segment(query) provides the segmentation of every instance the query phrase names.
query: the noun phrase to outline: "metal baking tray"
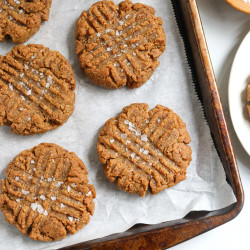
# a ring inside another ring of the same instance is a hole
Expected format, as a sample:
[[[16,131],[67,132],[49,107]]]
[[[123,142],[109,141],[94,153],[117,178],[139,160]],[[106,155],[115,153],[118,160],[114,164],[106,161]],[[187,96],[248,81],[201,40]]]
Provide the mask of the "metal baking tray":
[[[112,235],[98,239],[81,243],[63,248],[68,250],[75,249],[103,249],[107,250],[112,249],[165,249],[180,243],[221,225],[236,217],[241,211],[244,201],[243,191],[239,174],[225,119],[223,110],[214,75],[199,14],[196,0],[172,0],[177,23],[185,45],[187,59],[192,73],[193,79],[197,93],[202,103],[206,119],[210,129],[213,140],[226,173],[228,183],[232,186],[237,202],[225,208],[214,211],[196,211],[190,212],[187,216],[182,219],[170,221],[154,225],[139,224],[134,226],[126,232]]]

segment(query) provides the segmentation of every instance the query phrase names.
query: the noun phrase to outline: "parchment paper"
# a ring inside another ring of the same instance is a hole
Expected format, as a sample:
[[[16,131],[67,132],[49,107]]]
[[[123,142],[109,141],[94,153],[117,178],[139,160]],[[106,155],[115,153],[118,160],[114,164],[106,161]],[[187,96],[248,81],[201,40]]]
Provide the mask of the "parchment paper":
[[[138,89],[132,90],[125,88],[113,91],[104,89],[91,83],[79,69],[79,63],[74,51],[74,30],[76,21],[82,11],[89,8],[96,1],[76,0],[53,0],[49,22],[43,24],[40,30],[28,43],[34,43],[43,44],[51,49],[60,51],[69,61],[73,67],[77,81],[75,111],[66,124],[55,130],[42,135],[27,136],[25,137],[12,134],[8,126],[0,127],[0,168],[1,178],[5,178],[5,169],[7,165],[19,152],[44,142],[56,143],[67,149],[76,153],[84,162],[88,169],[90,183],[94,184],[98,195],[95,201],[96,211],[90,222],[84,229],[62,241],[46,243],[33,241],[19,232],[16,227],[5,222],[1,212],[0,219],[0,249],[53,249],[84,241],[93,239],[124,231],[137,223],[145,223],[152,224],[182,218],[191,210],[213,210],[222,208],[236,201],[231,187],[226,182],[224,171],[212,141],[208,126],[205,121],[201,105],[195,93],[181,38],[177,28],[172,8],[168,0],[158,0],[136,1],[146,3],[154,7],[158,16],[162,17],[167,38],[167,49],[160,59],[161,64],[152,77],[147,83]],[[96,148],[97,136],[100,128],[104,125],[105,121],[121,112],[122,108],[134,102],[147,102],[151,109],[160,103],[174,110],[185,121],[192,140],[192,161],[187,171],[187,179],[177,185],[154,196],[147,195],[144,199],[118,191],[114,184],[108,182],[103,173],[102,168],[97,156]],[[5,55],[14,45],[9,42],[0,43],[0,54]]]

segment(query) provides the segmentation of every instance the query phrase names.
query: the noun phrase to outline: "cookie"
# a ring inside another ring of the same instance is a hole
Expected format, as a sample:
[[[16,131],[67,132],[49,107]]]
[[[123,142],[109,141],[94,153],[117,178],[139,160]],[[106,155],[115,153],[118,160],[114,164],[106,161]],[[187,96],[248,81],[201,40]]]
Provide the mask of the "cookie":
[[[15,47],[5,57],[0,55],[0,125],[9,125],[14,133],[23,135],[43,133],[49,130],[54,129],[66,122],[73,112],[74,108],[75,96],[74,92],[75,86],[75,80],[72,68],[66,59],[58,51],[52,51],[41,45],[19,45]]]
[[[247,89],[247,108],[249,116],[250,118],[250,84],[248,84]]]
[[[87,171],[85,165],[74,153],[70,152],[55,144],[49,144],[43,143],[31,149],[21,152],[8,166],[6,170],[7,179],[1,180],[1,185],[0,208],[4,215],[6,221],[14,225],[24,234],[35,240],[46,241],[55,241],[64,238],[69,234],[74,234],[88,224],[90,217],[94,212],[94,204],[93,200],[96,196],[94,185],[88,184]]]
[[[52,0],[31,0],[33,1],[25,0],[0,0],[0,42],[5,40],[6,37],[10,37],[14,43],[23,43],[36,33],[40,28],[42,21],[48,21],[50,8]]]
[[[140,87],[149,79],[159,64],[158,58],[165,50],[166,37],[162,25],[162,19],[159,17],[155,17],[155,11],[153,7],[138,3],[134,4],[130,1],[126,0],[117,5],[110,1],[101,1],[94,4],[90,7],[89,12],[83,11],[77,22],[75,34],[76,38],[76,52],[79,58],[81,68],[94,83],[109,89],[116,89],[126,85],[131,89]]]
[[[157,194],[163,190],[173,186],[186,178],[186,170],[190,163],[191,159],[191,148],[187,144],[191,142],[190,137],[186,129],[186,126],[179,116],[170,109],[160,105],[158,105],[148,112],[148,105],[143,103],[136,103],[124,108],[118,116],[107,121],[99,134],[97,146],[99,158],[103,165],[104,172],[108,180],[115,183],[119,189],[129,193],[138,195],[144,197],[149,189],[150,194]]]

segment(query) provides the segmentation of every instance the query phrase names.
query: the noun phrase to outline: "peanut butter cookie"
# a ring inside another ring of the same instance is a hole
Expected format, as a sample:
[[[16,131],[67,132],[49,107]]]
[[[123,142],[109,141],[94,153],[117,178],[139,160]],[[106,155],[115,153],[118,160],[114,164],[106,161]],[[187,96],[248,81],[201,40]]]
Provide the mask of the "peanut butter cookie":
[[[123,191],[141,196],[145,196],[148,190],[152,194],[157,194],[163,190],[173,186],[186,178],[186,170],[190,163],[191,159],[191,148],[187,144],[191,142],[185,123],[172,110],[160,105],[148,111],[148,104],[132,104],[124,109],[118,116],[107,121],[99,134],[97,148],[99,158],[103,165],[103,169],[106,176],[110,181],[116,183],[117,187]]]
[[[2,41],[7,37],[5,36],[10,36],[14,43],[23,43],[36,33],[40,28],[42,21],[47,21],[49,17],[49,13],[52,0],[31,0],[33,1],[27,0],[0,0],[0,41]]]
[[[101,1],[94,4],[90,7],[89,12],[83,11],[76,25],[76,50],[82,69],[93,82],[108,89],[116,89],[128,85],[129,88],[137,88],[144,84],[151,76],[159,64],[158,58],[165,50],[166,37],[162,25],[162,19],[159,17],[155,17],[155,11],[153,7],[138,3],[134,4],[127,0],[120,3],[118,6],[111,1]]]
[[[57,145],[43,143],[31,149],[21,152],[8,166],[6,171],[7,179],[1,180],[1,185],[0,208],[4,215],[6,221],[14,225],[24,234],[35,240],[46,241],[53,241],[63,239],[69,234],[73,234],[84,227],[89,221],[94,212],[94,204],[93,200],[96,195],[95,190],[93,185],[88,184],[87,171],[85,166],[81,160],[73,153],[68,151]]]
[[[66,59],[58,51],[51,51],[47,48],[41,45],[19,45],[15,47],[5,57],[0,55],[0,125],[9,125],[14,133],[23,135],[43,133],[49,130],[54,129],[66,122],[73,112],[74,108],[75,96],[74,92],[75,86],[75,80],[72,68]]]

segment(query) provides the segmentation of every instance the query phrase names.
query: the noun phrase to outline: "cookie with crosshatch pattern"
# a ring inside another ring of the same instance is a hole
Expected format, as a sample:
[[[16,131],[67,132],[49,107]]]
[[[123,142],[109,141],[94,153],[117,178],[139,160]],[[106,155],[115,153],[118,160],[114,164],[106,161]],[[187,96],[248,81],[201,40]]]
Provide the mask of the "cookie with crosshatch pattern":
[[[4,40],[8,35],[14,43],[23,43],[36,33],[40,28],[42,21],[48,21],[50,8],[52,0],[0,0],[0,41],[4,41]]]
[[[74,110],[75,96],[74,92],[75,86],[75,80],[72,68],[68,62],[59,52],[50,50],[42,45],[28,44],[30,45],[17,45],[5,56],[0,56],[0,125],[9,125],[14,133],[23,135],[32,134],[43,133],[49,130],[54,129],[66,122]]]
[[[94,204],[93,200],[96,195],[94,186],[88,183],[87,170],[84,164],[73,152],[69,152],[56,144],[49,144],[43,143],[29,150],[22,151],[8,166],[6,170],[7,178],[1,181],[1,185],[0,208],[4,215],[6,221],[16,226],[23,234],[27,235],[33,239],[43,241],[53,241],[63,239],[69,234],[74,234],[88,224],[90,217],[94,212]]]
[[[191,141],[190,137],[186,129],[186,125],[177,114],[170,109],[160,105],[158,105],[148,112],[148,105],[143,103],[136,103],[126,107],[118,116],[107,121],[99,134],[97,148],[99,158],[103,165],[104,172],[108,180],[115,183],[119,189],[129,193],[138,195],[144,197],[148,191],[152,194],[157,194],[163,190],[173,186],[186,178],[186,170],[190,163],[192,151],[189,145]]]
[[[162,19],[159,17],[155,17],[155,11],[153,7],[138,3],[132,4],[131,1],[126,0],[117,5],[110,1],[101,1],[94,4],[90,7],[89,12],[83,11],[76,25],[76,52],[79,58],[81,68],[94,83],[109,89],[116,89],[126,85],[130,88],[137,88],[144,84],[151,76],[159,64],[158,58],[165,50],[166,37],[162,25]]]

